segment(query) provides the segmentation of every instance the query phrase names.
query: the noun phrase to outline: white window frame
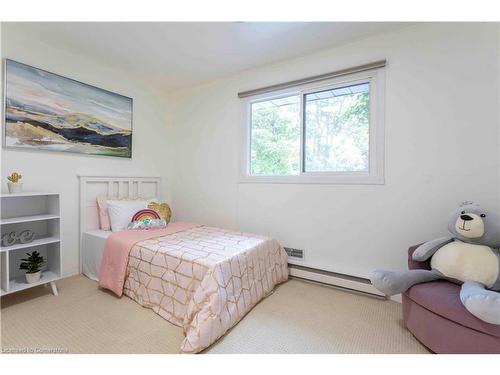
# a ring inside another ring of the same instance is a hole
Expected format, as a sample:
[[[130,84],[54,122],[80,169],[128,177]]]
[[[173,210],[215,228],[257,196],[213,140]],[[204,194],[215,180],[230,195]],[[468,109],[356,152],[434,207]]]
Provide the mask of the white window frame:
[[[365,184],[380,185],[385,183],[384,169],[385,161],[385,133],[384,129],[385,111],[385,74],[384,67],[364,72],[357,73],[318,82],[310,83],[282,90],[249,97],[243,100],[244,112],[244,135],[243,150],[240,164],[240,183],[268,183],[321,184]],[[365,172],[305,172],[304,167],[304,106],[304,99],[306,94],[367,82],[370,84],[370,108],[369,131],[369,170]],[[298,175],[274,176],[263,176],[251,175],[250,171],[251,165],[251,104],[293,95],[299,95],[301,104],[300,111],[300,166]]]

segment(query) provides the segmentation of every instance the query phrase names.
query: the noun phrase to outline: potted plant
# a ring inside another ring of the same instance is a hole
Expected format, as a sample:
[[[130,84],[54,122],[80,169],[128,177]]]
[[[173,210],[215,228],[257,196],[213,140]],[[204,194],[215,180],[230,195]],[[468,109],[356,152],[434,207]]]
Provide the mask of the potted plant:
[[[29,284],[39,281],[41,274],[41,267],[46,263],[44,259],[36,250],[31,253],[25,253],[29,256],[20,260],[24,261],[20,264],[20,270],[26,270],[26,279]]]
[[[20,181],[22,177],[23,176],[17,173],[18,172],[14,172],[9,176],[6,178],[10,181],[7,183],[8,187],[9,193],[18,193],[22,191],[22,183],[18,181]]]

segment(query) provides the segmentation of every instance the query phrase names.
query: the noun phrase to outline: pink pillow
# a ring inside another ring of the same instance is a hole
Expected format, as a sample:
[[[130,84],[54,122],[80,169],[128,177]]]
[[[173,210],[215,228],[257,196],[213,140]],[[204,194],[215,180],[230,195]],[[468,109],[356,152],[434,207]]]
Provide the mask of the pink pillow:
[[[100,227],[101,230],[111,230],[110,220],[107,207],[107,196],[103,195],[97,197],[97,202],[98,212]]]

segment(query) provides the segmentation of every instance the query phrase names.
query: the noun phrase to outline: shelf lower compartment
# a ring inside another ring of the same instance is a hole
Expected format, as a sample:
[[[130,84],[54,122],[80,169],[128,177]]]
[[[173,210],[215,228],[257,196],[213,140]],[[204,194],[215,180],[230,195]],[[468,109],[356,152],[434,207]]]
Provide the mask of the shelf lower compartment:
[[[24,231],[28,230],[34,232],[34,240],[29,243],[16,243],[10,246],[0,246],[0,295],[6,295],[41,285],[50,283],[61,278],[62,273],[61,264],[61,250],[60,227],[61,223],[60,208],[60,198],[58,193],[44,192],[23,192],[14,194],[0,194],[0,236],[8,235],[13,232],[18,236]],[[27,256],[26,253],[30,253],[35,250],[45,259],[40,280],[35,283],[28,284],[25,275],[25,270],[20,270],[20,265]],[[57,295],[56,287],[53,293]]]
[[[9,284],[9,291],[1,290],[1,295],[4,295],[12,293],[37,286],[54,281],[60,279],[60,275],[59,275],[54,272],[48,270],[42,272],[41,277],[39,281],[35,283],[28,284],[24,275],[17,277],[13,279],[10,279]]]

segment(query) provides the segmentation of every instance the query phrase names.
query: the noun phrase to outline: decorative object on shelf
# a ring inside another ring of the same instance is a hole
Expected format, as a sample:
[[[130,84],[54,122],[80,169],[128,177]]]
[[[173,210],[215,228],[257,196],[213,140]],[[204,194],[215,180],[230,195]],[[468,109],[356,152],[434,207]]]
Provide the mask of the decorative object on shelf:
[[[7,59],[5,77],[5,147],[69,152],[130,158],[132,154],[132,117],[133,99],[90,85],[11,60]]]
[[[14,245],[17,241],[17,236],[15,232],[9,232],[11,233],[6,233],[2,235],[1,239],[1,243],[2,247],[6,247]]]
[[[18,242],[22,244],[31,243],[34,239],[35,233],[32,231],[28,229],[22,231],[18,234],[14,231],[7,233],[3,234],[1,238],[1,246],[4,247],[12,246]]]
[[[26,270],[26,279],[28,284],[34,283],[40,280],[41,272],[41,268],[46,262],[43,257],[36,250],[31,253],[25,253],[29,256],[20,260],[24,261],[20,264],[20,270]]]
[[[34,238],[35,234],[34,232],[28,229],[21,231],[17,237],[18,241],[22,244],[24,244],[32,242]]]
[[[152,202],[148,204],[148,208],[154,210],[159,213],[160,217],[165,220],[167,224],[169,223],[172,215],[171,209],[167,203],[162,203]]]
[[[14,172],[9,176],[7,178],[9,182],[7,183],[8,187],[9,193],[18,193],[22,191],[22,183],[18,181],[22,180],[22,175],[21,175],[16,172]]]

